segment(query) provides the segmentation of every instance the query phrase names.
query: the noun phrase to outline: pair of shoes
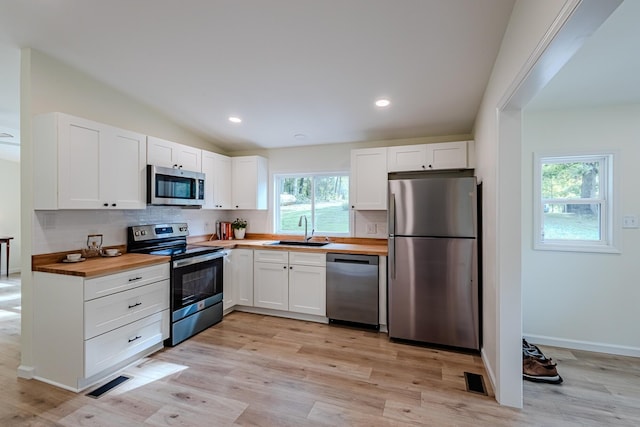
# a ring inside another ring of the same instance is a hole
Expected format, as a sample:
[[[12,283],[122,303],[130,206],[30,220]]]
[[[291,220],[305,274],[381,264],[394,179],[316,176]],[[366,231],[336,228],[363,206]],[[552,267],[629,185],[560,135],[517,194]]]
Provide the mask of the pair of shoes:
[[[523,352],[523,360],[529,357],[532,357],[536,359],[541,363],[548,366],[556,366],[556,365],[551,358],[547,358],[537,346],[530,344],[523,338],[522,348]]]
[[[555,384],[559,384],[563,382],[562,378],[558,373],[555,364],[551,365],[545,364],[541,362],[535,357],[528,357],[523,360],[523,379],[536,382],[543,382]]]

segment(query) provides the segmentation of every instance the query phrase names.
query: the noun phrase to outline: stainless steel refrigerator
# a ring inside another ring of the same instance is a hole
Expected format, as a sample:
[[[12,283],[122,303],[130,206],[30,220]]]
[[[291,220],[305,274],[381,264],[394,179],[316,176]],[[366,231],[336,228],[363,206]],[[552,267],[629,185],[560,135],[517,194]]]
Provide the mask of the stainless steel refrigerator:
[[[390,175],[389,184],[389,265],[388,272],[389,300],[388,329],[390,338],[409,340],[473,350],[480,350],[480,315],[479,310],[477,186],[475,177],[435,175],[409,179]]]

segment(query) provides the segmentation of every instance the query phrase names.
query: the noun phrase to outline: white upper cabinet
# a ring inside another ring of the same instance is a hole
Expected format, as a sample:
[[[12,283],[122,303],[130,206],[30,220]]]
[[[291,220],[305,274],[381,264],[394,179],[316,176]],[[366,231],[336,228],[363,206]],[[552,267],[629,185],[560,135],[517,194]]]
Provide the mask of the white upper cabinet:
[[[165,167],[174,168],[178,168],[190,171],[201,172],[201,162],[202,150],[192,147],[150,136],[147,136],[147,156],[148,164]]]
[[[416,171],[427,170],[458,169],[463,169],[471,167],[469,160],[469,147],[472,141],[460,141],[456,142],[438,143],[388,147],[388,159],[387,168],[388,172]]]
[[[205,200],[204,209],[231,209],[231,158],[223,155],[203,150],[202,153],[202,172],[206,174],[205,181]]]
[[[232,209],[244,209],[263,210],[267,209],[267,194],[268,166],[267,159],[259,156],[231,157],[232,185]]]
[[[400,146],[388,147],[387,155],[387,168],[388,172],[410,171],[426,170],[427,162],[427,151],[426,144],[418,144],[420,145]]]
[[[34,167],[34,209],[98,209],[102,208],[123,209],[144,209],[146,205],[146,183],[145,178],[146,156],[146,136],[103,124],[61,113],[49,113],[34,117],[33,122]]]
[[[387,147],[381,148],[361,149],[351,150],[351,157],[350,195],[352,208],[359,210],[386,210],[387,202]]]

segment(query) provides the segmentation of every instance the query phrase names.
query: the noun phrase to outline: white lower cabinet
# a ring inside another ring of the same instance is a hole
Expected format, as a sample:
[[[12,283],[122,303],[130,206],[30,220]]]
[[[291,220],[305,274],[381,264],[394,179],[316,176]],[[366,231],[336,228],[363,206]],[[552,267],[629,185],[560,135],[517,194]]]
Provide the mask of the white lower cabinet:
[[[74,391],[79,391],[106,378],[136,360],[162,348],[163,342],[169,335],[169,263],[128,270],[114,274],[88,279],[76,276],[38,272],[34,272],[34,354],[35,378]]]
[[[280,310],[288,310],[288,252],[278,251],[266,251],[256,250],[254,253],[254,306],[259,307]]]
[[[254,255],[254,306],[259,307],[322,316],[326,316],[326,255],[322,253],[271,251],[255,250]]]
[[[235,249],[227,251],[229,255],[225,256],[224,269],[223,310],[226,311],[236,305],[253,306],[253,250],[249,249]]]

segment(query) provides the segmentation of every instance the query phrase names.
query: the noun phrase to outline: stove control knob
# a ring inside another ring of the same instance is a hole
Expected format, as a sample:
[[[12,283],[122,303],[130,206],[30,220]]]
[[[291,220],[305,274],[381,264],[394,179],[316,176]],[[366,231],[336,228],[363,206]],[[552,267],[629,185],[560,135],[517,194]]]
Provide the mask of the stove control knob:
[[[140,235],[140,231],[135,231],[134,234],[134,236],[139,236]]]
[[[145,230],[143,230],[139,233],[141,233],[142,236],[143,234],[143,236],[147,234]]]

